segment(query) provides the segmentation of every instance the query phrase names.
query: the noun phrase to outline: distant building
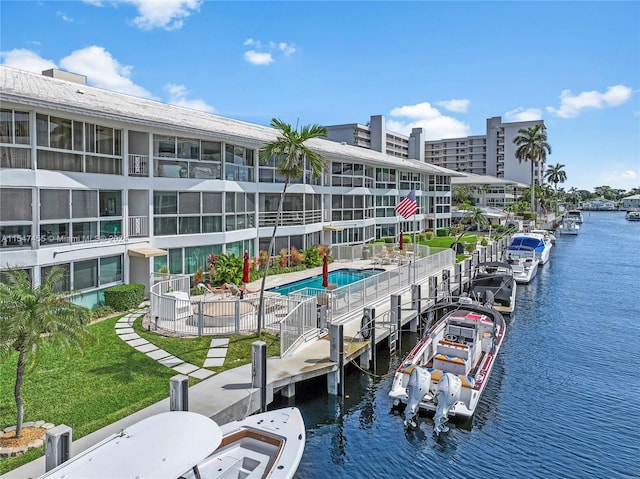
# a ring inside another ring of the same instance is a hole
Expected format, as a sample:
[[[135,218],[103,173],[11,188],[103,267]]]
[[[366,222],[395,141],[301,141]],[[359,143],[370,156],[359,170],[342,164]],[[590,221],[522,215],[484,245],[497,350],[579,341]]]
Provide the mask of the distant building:
[[[393,157],[419,160],[455,171],[472,173],[478,175],[486,175],[528,185],[531,183],[531,165],[527,162],[521,162],[515,157],[516,145],[512,142],[520,130],[540,125],[546,129],[543,120],[503,123],[501,117],[494,117],[487,119],[486,134],[465,137],[425,141],[425,133],[422,128],[414,128],[409,136],[387,130],[385,119],[382,115],[370,116],[370,121],[366,124],[355,123],[327,126],[328,138],[333,141],[374,150]],[[535,181],[540,184],[544,183],[544,165],[538,164],[533,173]]]
[[[499,208],[503,208],[509,204],[515,202],[517,198],[521,196],[523,192],[529,185],[487,175],[478,175],[471,173],[460,173],[464,176],[455,177],[451,178],[452,190],[453,195],[457,188],[467,187],[468,191],[474,200],[474,206],[478,207]]]
[[[633,195],[626,197],[622,199],[622,205],[623,209],[633,209],[640,208],[640,194],[636,194],[638,195]]]

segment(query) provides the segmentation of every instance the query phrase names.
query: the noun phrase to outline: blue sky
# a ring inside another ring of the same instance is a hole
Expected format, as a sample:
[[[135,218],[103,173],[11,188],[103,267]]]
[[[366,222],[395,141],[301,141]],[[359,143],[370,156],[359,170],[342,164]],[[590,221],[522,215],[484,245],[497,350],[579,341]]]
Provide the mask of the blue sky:
[[[90,85],[266,125],[275,117],[293,124],[367,123],[371,115],[385,115],[388,129],[407,134],[416,126],[424,127],[428,140],[486,134],[486,118],[500,116],[506,121],[544,119],[548,129],[548,140],[553,150],[546,164],[564,164],[568,179],[562,186],[589,190],[604,185],[627,190],[640,186],[640,2],[464,2],[290,1],[276,2],[172,0],[78,1],[1,1],[0,63],[16,68],[36,72],[53,67],[86,75]]]

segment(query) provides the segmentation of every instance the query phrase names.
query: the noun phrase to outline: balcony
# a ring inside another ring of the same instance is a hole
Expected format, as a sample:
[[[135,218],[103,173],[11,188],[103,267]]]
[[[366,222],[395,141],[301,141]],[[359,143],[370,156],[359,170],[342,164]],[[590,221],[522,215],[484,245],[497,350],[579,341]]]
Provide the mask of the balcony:
[[[278,226],[298,226],[317,223],[321,222],[321,211],[309,211],[305,212],[299,211],[287,211],[282,213]],[[277,212],[259,212],[259,227],[275,226]]]
[[[149,237],[149,221],[148,217],[144,216],[130,216],[128,219],[128,233],[129,237]]]
[[[148,177],[149,173],[149,158],[147,155],[133,154],[129,154],[129,165],[128,172],[129,176],[144,177]]]

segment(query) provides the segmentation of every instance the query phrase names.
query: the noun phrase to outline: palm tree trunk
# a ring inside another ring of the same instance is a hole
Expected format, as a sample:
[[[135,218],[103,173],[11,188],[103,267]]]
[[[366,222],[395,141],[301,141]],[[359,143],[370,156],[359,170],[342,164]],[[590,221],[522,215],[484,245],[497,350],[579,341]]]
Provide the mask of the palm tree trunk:
[[[272,235],[267,253],[267,260],[264,267],[260,291],[258,311],[257,332],[258,337],[261,337],[261,330],[264,318],[264,294],[270,258],[274,254],[275,240],[277,228],[282,215],[283,203],[287,187],[289,183],[289,179],[286,180],[280,197],[278,209]]]
[[[24,411],[22,398],[21,395],[21,389],[23,381],[26,363],[26,354],[24,351],[20,351],[18,357],[15,383],[14,388],[14,395],[17,413],[17,417],[15,435],[16,438],[22,438],[22,428]]]
[[[534,222],[536,220],[537,214],[535,206],[535,190],[534,169],[534,165],[535,163],[533,158],[530,159],[531,163],[531,209],[533,213],[534,218]]]

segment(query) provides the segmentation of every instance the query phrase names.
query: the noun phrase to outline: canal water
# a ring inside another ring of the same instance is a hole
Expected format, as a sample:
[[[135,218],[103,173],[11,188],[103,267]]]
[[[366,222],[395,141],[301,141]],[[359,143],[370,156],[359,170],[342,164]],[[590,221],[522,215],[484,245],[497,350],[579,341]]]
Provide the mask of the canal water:
[[[640,223],[625,220],[623,212],[587,212],[578,237],[559,236],[550,258],[530,285],[518,285],[516,311],[508,322],[507,336],[473,420],[453,425],[449,432],[435,436],[431,417],[421,417],[418,430],[407,430],[388,396],[393,371],[403,357],[380,352],[375,377],[352,366],[348,370],[344,401],[327,395],[325,378],[297,387],[295,398],[274,405],[294,404],[301,409],[307,428],[307,444],[296,478],[399,478],[619,478],[640,477]],[[416,334],[404,333],[402,350],[406,352],[415,344]]]

